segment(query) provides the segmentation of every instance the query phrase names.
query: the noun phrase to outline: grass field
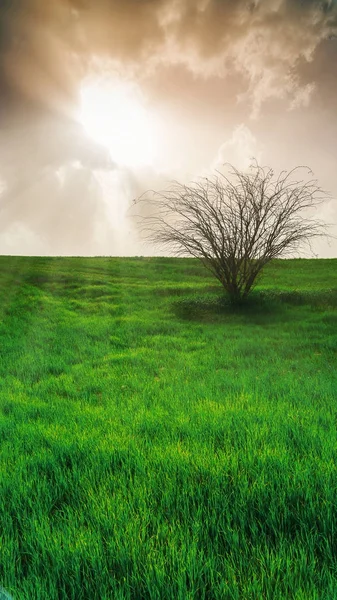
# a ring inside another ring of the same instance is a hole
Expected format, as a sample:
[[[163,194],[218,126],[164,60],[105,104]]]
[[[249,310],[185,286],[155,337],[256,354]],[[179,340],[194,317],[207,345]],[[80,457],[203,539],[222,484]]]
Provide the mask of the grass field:
[[[328,600],[337,599],[337,259],[277,261],[268,267],[248,307],[233,309],[223,301],[220,284],[194,259],[137,258],[42,258],[0,257],[0,583],[18,600]]]

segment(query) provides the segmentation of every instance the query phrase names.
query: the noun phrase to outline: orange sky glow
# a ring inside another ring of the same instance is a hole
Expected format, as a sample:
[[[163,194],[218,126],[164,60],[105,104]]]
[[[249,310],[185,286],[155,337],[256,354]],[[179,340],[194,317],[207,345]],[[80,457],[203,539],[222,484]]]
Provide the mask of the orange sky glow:
[[[149,188],[162,189],[173,179],[186,182],[219,169],[228,161],[239,169],[248,169],[253,157],[276,172],[302,165],[310,166],[319,185],[332,196],[319,210],[318,216],[331,225],[329,232],[337,237],[337,120],[335,115],[337,98],[337,0],[141,0],[47,0],[3,0],[0,9],[0,254],[45,255],[111,255],[128,256],[159,253],[144,248],[139,231],[129,212],[133,199]],[[315,240],[314,255],[321,257],[337,257],[337,240]]]

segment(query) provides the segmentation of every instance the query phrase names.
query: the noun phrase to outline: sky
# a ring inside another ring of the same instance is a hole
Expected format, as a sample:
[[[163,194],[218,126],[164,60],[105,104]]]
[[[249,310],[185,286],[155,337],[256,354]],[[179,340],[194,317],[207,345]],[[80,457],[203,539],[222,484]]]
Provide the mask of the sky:
[[[19,255],[131,256],[161,253],[145,245],[132,213],[132,201],[148,189],[164,189],[173,178],[185,183],[220,168],[227,162],[239,169],[248,169],[253,157],[276,172],[307,164],[320,186],[330,194],[330,199],[317,211],[317,217],[330,224],[329,233],[337,237],[337,0],[47,0],[2,0],[0,8],[0,254]],[[312,251],[316,257],[337,257],[337,238],[315,240]]]

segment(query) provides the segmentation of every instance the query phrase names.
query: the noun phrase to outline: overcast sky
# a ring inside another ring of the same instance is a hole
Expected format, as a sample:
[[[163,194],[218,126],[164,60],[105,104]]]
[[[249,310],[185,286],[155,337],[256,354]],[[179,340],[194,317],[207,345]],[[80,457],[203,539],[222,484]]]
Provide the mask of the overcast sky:
[[[321,187],[331,193],[332,198],[320,211],[319,216],[329,223],[337,224],[337,0],[1,0],[0,20],[0,254],[47,255],[145,255],[136,226],[126,215],[132,200],[149,188],[161,188],[172,178],[189,181],[228,161],[240,169],[247,169],[253,157],[277,171],[308,164]],[[112,111],[128,121],[127,106],[135,107],[138,142],[131,164],[125,158],[128,148],[119,149],[106,143],[115,125],[108,114],[109,127],[101,129],[107,102],[99,96],[101,82],[110,91]],[[337,257],[337,240],[314,243],[314,253],[321,257]],[[109,81],[121,82],[131,99],[115,104]],[[97,104],[88,105],[84,118],[83,89],[90,84],[96,92]],[[153,142],[150,159],[146,161],[148,134]],[[96,121],[90,122],[90,109],[97,110]],[[333,225],[330,232],[337,236],[337,226]]]

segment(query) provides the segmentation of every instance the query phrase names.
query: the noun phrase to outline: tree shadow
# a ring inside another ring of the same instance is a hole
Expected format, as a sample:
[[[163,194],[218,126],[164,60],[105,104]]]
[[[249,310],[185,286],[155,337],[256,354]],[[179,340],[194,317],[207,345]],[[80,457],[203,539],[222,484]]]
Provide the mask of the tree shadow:
[[[291,313],[288,309],[303,306],[322,311],[337,309],[337,288],[315,291],[279,290],[254,290],[245,301],[233,303],[227,295],[196,294],[192,297],[182,298],[173,302],[172,308],[176,316],[181,319],[190,321],[219,322],[230,318],[239,317],[249,321],[253,321],[263,324],[282,318],[291,319]]]

